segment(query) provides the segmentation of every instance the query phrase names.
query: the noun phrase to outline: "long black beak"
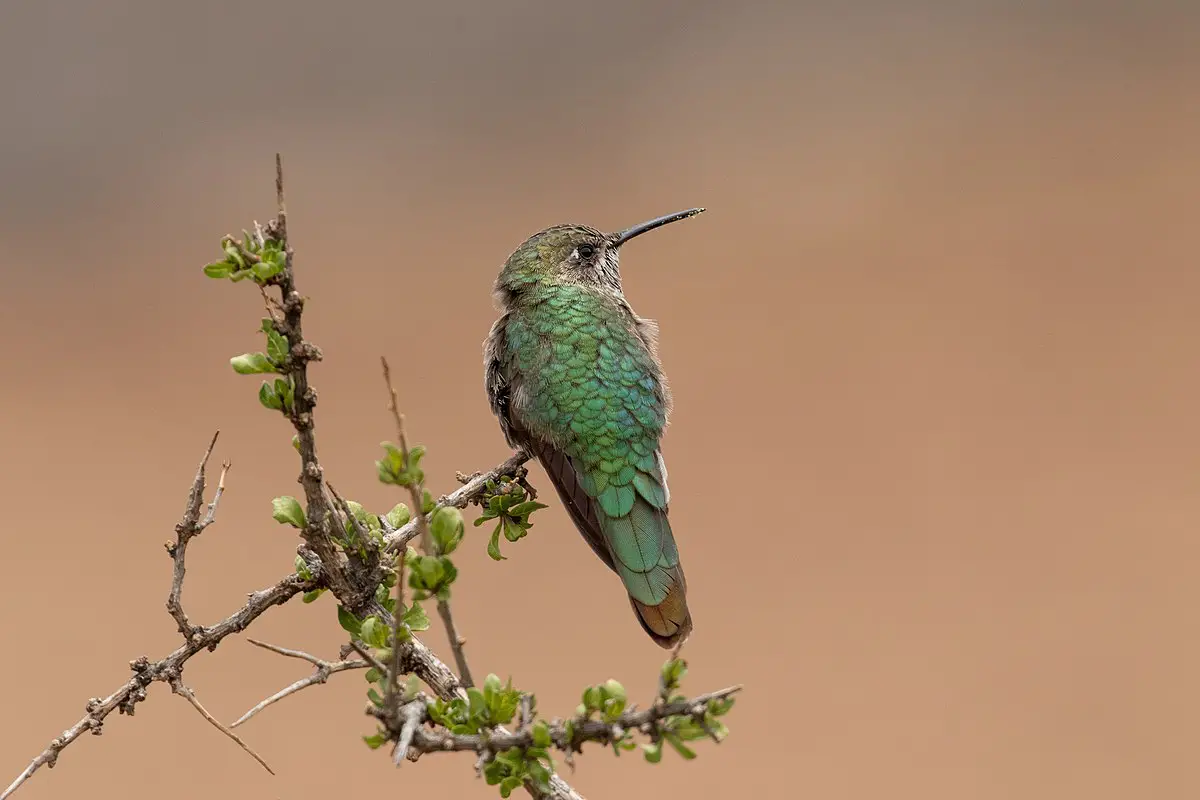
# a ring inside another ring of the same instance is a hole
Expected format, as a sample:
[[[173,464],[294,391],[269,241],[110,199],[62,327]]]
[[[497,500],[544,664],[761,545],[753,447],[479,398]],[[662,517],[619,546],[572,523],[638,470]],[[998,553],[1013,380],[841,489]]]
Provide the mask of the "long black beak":
[[[610,240],[614,246],[619,247],[630,240],[642,234],[667,224],[689,218],[704,212],[705,208],[694,208],[659,217],[633,226],[610,236]]]

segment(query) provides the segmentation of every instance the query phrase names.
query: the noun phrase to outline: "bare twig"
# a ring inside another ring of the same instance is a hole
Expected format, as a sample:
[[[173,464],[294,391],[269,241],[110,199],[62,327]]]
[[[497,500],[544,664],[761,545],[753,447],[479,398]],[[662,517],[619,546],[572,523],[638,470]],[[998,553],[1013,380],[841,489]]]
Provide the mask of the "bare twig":
[[[321,666],[328,663],[315,656],[302,651],[282,647],[255,639],[247,636],[246,641],[253,645],[277,654],[283,656],[307,661],[317,667]]]
[[[175,675],[169,679],[169,683],[174,693],[183,697],[211,724],[235,742],[271,774],[275,774],[268,764],[234,732],[210,714],[195,696],[194,692],[184,684],[179,676]]]
[[[409,747],[419,727],[426,717],[426,701],[423,695],[407,703],[398,710],[399,717],[402,721],[401,727],[393,754],[393,761],[397,767],[401,766],[405,757],[409,751]]]
[[[136,704],[146,698],[146,689],[152,682],[169,680],[193,656],[205,649],[214,649],[226,636],[243,631],[256,619],[272,607],[283,604],[297,594],[312,589],[314,584],[293,573],[269,588],[250,594],[248,602],[235,612],[211,627],[205,628],[163,659],[153,662],[143,657],[130,663],[134,676],[105,698],[94,698],[87,703],[85,716],[53,740],[0,796],[0,800],[6,800],[42,766],[53,766],[62,750],[78,739],[87,731],[99,732],[106,717],[114,711],[132,715]]]
[[[466,657],[464,648],[466,641],[459,633],[453,618],[449,602],[438,598],[437,605],[437,610],[445,628],[462,682],[465,687],[470,687],[474,685]]]
[[[373,667],[382,674],[386,674],[389,668],[377,659],[364,644],[352,639],[349,646],[367,661],[369,665]]]
[[[176,622],[180,633],[188,639],[198,631],[190,622],[181,604],[181,594],[186,571],[185,561],[188,542],[214,521],[217,506],[224,489],[224,478],[229,466],[224,464],[217,492],[209,506],[207,515],[202,519],[201,512],[206,481],[206,468],[220,433],[218,430],[213,436],[199,466],[189,491],[184,514],[176,527],[176,541],[167,543],[166,548],[174,563],[172,583],[167,602],[167,609]]]
[[[231,729],[238,727],[268,707],[291,695],[311,686],[325,683],[331,675],[345,671],[365,668],[369,665],[365,660],[355,659],[346,659],[330,662],[304,652],[280,647],[253,639],[247,638],[250,643],[278,654],[307,661],[316,668],[312,674],[293,683],[260,702],[229,726]]]
[[[451,609],[448,601],[438,597],[436,601],[439,615],[444,624],[462,684],[468,688],[474,685],[464,648],[465,639],[461,637],[454,622]],[[424,499],[423,481],[412,481],[409,485],[414,511],[415,520],[425,554],[436,555],[429,527],[430,523],[423,512]],[[396,393],[386,358],[381,357],[383,377],[389,393],[390,401],[389,408],[394,417],[400,447],[406,467],[409,459],[409,449],[403,416],[399,410]],[[397,582],[397,609],[402,608],[402,584]],[[400,621],[397,616],[395,641],[399,640]],[[393,673],[392,686],[398,681]],[[400,650],[396,648],[395,652],[398,660]],[[402,554],[399,562],[403,564]]]
[[[200,525],[201,530],[206,528],[214,522],[217,508],[225,490],[225,478],[231,466],[229,460],[222,463],[222,470],[218,481],[218,485],[213,497],[212,501],[208,504],[206,516]]]

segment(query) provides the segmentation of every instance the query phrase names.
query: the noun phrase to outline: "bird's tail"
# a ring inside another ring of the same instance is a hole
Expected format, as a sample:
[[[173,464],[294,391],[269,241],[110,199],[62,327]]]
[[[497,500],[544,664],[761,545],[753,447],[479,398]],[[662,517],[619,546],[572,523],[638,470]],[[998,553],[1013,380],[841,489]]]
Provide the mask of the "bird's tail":
[[[655,506],[639,494],[634,494],[628,514],[618,517],[609,517],[601,511],[599,515],[605,540],[614,556],[614,566],[630,597],[631,604],[644,630],[661,648],[670,649],[686,638],[692,630],[692,620],[687,603],[685,577],[666,510]]]
[[[663,470],[658,464],[651,465],[651,471],[640,471],[632,482],[623,486],[607,485],[604,492],[596,491],[598,480],[581,475],[572,459],[549,445],[543,445],[538,451],[538,455],[576,527],[598,557],[621,578],[642,628],[660,646],[668,650],[686,639],[693,627],[686,599],[686,582],[666,510],[667,500]]]
[[[686,598],[686,585],[681,567],[676,567],[672,572],[677,580],[673,582],[664,600],[656,605],[646,605],[630,595],[629,599],[632,607],[646,633],[662,648],[671,649],[687,639],[691,632],[693,625]]]

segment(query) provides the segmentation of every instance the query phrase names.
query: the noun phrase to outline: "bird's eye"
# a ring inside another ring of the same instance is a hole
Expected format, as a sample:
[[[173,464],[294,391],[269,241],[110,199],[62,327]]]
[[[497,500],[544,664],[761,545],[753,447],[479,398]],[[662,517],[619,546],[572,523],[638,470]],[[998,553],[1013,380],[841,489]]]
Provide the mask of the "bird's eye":
[[[586,244],[578,246],[577,251],[581,259],[585,260],[593,256],[595,252],[595,248],[593,246]]]

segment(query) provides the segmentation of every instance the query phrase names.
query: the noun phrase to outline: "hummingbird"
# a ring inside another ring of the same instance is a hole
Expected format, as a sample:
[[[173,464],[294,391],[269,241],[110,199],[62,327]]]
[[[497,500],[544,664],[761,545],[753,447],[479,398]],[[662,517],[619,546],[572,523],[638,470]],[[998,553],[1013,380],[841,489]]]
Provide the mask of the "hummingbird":
[[[485,386],[491,408],[510,447],[522,449],[541,463],[574,524],[595,555],[620,577],[641,627],[660,646],[668,650],[686,640],[693,626],[686,598],[686,582],[668,516],[670,494],[660,442],[671,407],[671,397],[657,352],[657,323],[637,315],[623,293],[619,266],[620,248],[639,235],[704,212],[701,207],[662,216],[612,234],[579,224],[556,225],[532,235],[511,253],[495,281],[494,294],[501,311],[484,345]]]

